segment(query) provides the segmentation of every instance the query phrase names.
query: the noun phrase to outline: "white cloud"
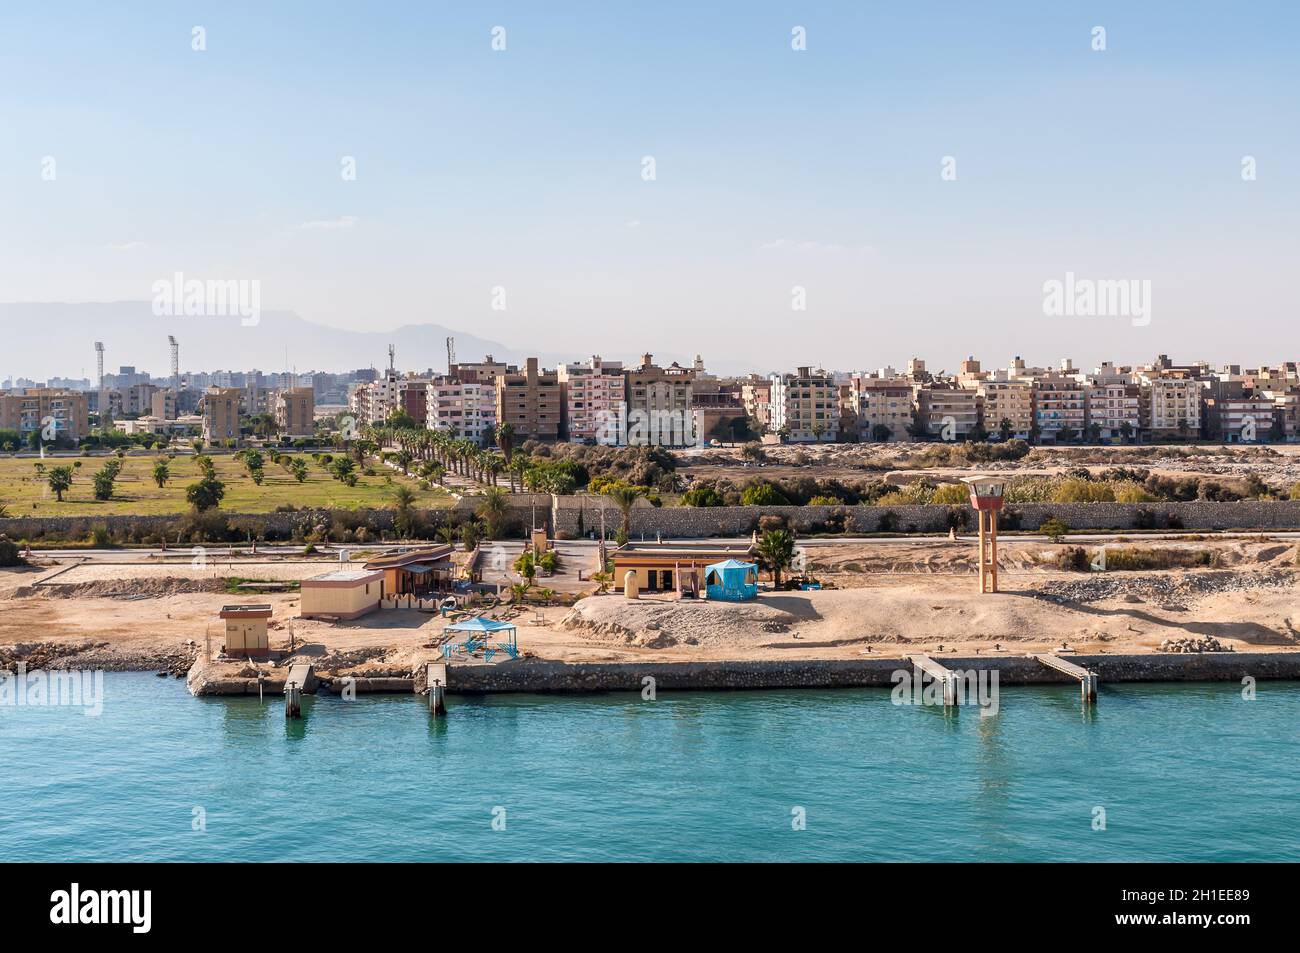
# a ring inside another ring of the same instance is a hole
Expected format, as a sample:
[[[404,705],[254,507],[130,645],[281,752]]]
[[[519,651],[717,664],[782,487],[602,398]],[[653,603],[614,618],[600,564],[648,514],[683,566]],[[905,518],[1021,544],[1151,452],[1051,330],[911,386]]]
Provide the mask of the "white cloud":
[[[863,254],[868,255],[876,253],[874,247],[865,245],[847,245],[807,240],[802,241],[782,238],[764,242],[759,246],[763,250],[792,251],[796,252],[830,254]]]
[[[136,240],[118,243],[111,243],[108,247],[112,250],[122,252],[131,251],[146,247],[146,242]]]

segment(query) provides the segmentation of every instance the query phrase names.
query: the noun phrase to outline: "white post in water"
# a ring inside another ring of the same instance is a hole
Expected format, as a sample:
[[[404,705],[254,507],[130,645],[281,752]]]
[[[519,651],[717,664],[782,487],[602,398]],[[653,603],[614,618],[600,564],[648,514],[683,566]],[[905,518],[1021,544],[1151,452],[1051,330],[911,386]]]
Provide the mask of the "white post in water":
[[[430,703],[430,710],[434,716],[446,716],[445,697],[445,688],[440,680],[435,680],[429,691]]]
[[[297,718],[301,717],[301,687],[295,682],[287,682],[285,686],[285,712],[286,718]]]

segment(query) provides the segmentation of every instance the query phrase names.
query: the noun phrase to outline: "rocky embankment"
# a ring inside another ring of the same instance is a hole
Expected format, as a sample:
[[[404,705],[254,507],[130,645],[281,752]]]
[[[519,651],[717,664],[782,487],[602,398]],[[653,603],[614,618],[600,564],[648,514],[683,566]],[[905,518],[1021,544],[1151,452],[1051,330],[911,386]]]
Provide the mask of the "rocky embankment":
[[[193,664],[200,648],[192,640],[175,648],[144,652],[120,651],[106,642],[89,641],[70,643],[42,641],[0,646],[0,669],[15,670],[20,663],[29,671],[42,670],[96,670],[114,672],[156,671],[160,675],[184,677]]]

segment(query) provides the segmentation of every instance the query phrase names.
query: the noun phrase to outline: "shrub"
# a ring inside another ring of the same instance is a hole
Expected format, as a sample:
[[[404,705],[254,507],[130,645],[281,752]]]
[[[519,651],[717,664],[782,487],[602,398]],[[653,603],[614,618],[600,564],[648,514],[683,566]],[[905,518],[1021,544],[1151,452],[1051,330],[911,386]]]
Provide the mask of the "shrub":
[[[1056,567],[1063,571],[1088,571],[1090,567],[1090,560],[1087,553],[1082,547],[1074,546],[1064,548],[1056,557]]]
[[[18,546],[6,537],[0,536],[0,567],[14,567],[26,565],[26,560],[22,557]]]
[[[746,487],[741,496],[741,504],[747,506],[782,506],[789,505],[789,501],[775,486],[767,482],[758,482]]]
[[[970,495],[969,489],[963,484],[950,484],[943,484],[936,488],[931,498],[930,502],[934,504],[949,505],[960,505],[969,503]]]
[[[682,501],[685,505],[695,507],[709,507],[724,506],[723,496],[715,489],[711,487],[701,487],[686,492],[682,497]]]
[[[1047,536],[1054,543],[1059,542],[1063,537],[1069,533],[1069,526],[1057,517],[1050,517],[1039,526],[1039,532]]]

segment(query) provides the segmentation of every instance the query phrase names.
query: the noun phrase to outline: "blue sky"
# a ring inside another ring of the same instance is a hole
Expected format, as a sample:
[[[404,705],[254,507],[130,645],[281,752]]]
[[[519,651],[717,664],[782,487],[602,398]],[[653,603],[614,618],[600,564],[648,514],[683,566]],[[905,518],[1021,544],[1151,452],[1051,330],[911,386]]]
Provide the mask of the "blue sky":
[[[263,306],[339,327],[383,329],[426,320],[545,351],[579,354],[695,353],[768,370],[808,363],[847,369],[902,363],[913,352],[949,369],[969,351],[1000,365],[1015,352],[1036,363],[1147,360],[1155,354],[1248,362],[1298,358],[1291,274],[1297,258],[1298,13],[1293,4],[1129,3],[759,3],[347,4],[282,3],[5,4],[0,26],[0,301],[147,299],[153,281],[169,275],[260,280]],[[1152,281],[1152,322],[1043,316],[1042,283],[1065,274]],[[1257,158],[1258,180],[1241,181],[1243,155]],[[791,50],[791,27],[806,27],[807,51]],[[807,288],[807,311],[790,310],[794,285]],[[957,181],[940,179],[942,157],[956,158]],[[508,49],[492,51],[490,30],[504,25]],[[356,181],[341,179],[341,157],[356,157]],[[491,310],[492,287],[506,288],[506,311]],[[205,27],[207,50],[191,49],[192,26]],[[1106,27],[1106,51],[1089,47],[1095,25]],[[641,158],[655,158],[656,181],[642,180]],[[56,159],[56,180],[41,180],[44,156]]]

